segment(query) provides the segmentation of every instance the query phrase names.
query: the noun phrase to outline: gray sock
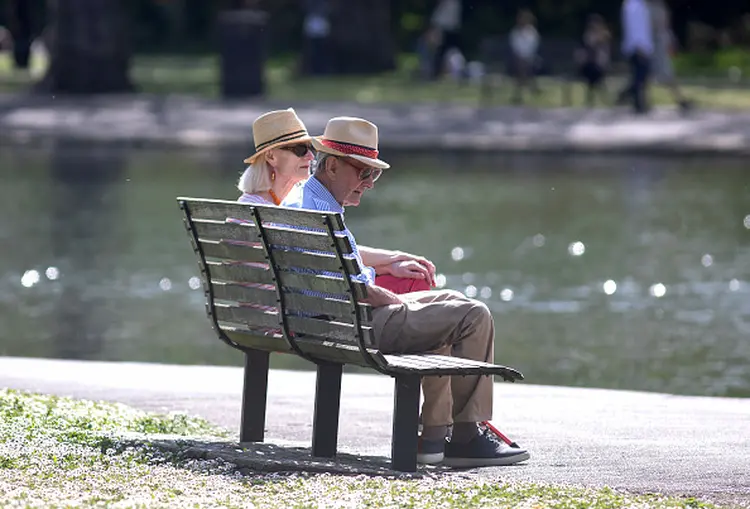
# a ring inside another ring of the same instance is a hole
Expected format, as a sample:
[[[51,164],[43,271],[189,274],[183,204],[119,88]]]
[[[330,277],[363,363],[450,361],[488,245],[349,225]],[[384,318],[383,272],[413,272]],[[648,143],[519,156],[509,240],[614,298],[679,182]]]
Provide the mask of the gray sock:
[[[444,439],[447,435],[448,426],[424,426],[421,435],[424,440],[434,441],[438,441]]]
[[[467,443],[480,433],[478,431],[477,423],[473,422],[457,422],[454,423],[451,441],[457,443]]]

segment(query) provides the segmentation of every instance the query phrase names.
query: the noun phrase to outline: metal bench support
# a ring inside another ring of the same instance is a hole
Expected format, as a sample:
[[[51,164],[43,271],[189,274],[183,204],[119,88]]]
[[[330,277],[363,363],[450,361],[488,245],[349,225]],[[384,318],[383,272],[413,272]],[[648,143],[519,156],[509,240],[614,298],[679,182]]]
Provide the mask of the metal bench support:
[[[324,363],[317,365],[317,374],[312,443],[312,456],[331,458],[336,455],[340,407],[342,373],[343,365]]]
[[[240,442],[262,442],[264,438],[264,432],[267,396],[269,365],[269,352],[257,350],[247,349],[245,353],[244,380],[241,415]]]
[[[420,382],[422,378],[418,375],[397,375],[395,379],[394,410],[392,436],[392,446],[391,450],[392,466],[394,470],[408,472],[416,471],[416,462],[418,439],[417,435],[419,414]]]

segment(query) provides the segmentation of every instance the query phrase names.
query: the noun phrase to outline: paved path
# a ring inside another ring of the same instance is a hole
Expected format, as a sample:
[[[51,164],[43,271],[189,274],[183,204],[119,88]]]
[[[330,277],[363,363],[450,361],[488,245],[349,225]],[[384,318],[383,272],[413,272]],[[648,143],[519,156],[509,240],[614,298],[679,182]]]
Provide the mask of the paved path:
[[[503,480],[523,480],[591,486],[610,486],[641,492],[653,492],[697,496],[750,508],[750,399],[691,397],[624,391],[540,386],[520,384],[496,384],[495,423],[532,453],[531,461],[521,466],[480,469],[469,474]],[[204,417],[231,430],[238,430],[242,374],[241,368],[46,360],[0,357],[0,386],[86,398],[118,401],[149,410],[186,412]],[[379,375],[344,374],[340,438],[340,451],[385,457],[389,454],[392,384],[389,378]],[[314,375],[310,372],[271,371],[268,420],[268,439],[277,445],[310,447]],[[305,469],[304,458],[297,457],[288,467]]]
[[[750,112],[737,112],[698,110],[688,116],[682,116],[673,109],[659,109],[643,117],[634,116],[625,108],[596,109],[531,109],[516,107],[496,107],[484,109],[444,104],[366,105],[351,103],[284,104],[261,101],[223,102],[181,97],[128,96],[91,98],[49,98],[0,95],[0,143],[20,143],[55,137],[124,142],[136,145],[150,144],[207,147],[238,145],[247,148],[251,147],[251,124],[258,115],[271,109],[294,106],[312,133],[321,133],[328,118],[339,115],[361,116],[379,124],[382,149],[466,149],[476,151],[628,152],[670,154],[750,154]]]

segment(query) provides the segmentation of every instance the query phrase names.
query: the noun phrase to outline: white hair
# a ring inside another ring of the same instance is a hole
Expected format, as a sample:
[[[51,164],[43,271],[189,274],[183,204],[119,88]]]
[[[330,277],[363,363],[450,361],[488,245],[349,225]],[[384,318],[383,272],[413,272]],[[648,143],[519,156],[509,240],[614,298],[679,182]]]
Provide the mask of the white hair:
[[[248,166],[240,177],[237,187],[241,192],[249,194],[255,194],[271,190],[272,186],[268,164],[264,153],[253,163]]]

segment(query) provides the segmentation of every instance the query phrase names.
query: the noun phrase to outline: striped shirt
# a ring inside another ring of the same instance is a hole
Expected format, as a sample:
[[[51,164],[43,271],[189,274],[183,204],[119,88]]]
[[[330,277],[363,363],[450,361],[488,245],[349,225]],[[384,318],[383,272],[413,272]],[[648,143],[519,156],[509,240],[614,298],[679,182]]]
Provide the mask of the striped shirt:
[[[303,185],[300,193],[295,193],[295,196],[287,197],[281,205],[285,207],[340,213],[343,217],[344,211],[344,207],[339,204],[327,188],[313,175]],[[345,225],[343,233],[347,236],[352,248],[354,258],[357,262],[360,269],[360,274],[352,277],[353,279],[368,285],[374,285],[375,270],[371,267],[365,265],[359,252],[356,241],[353,235]],[[332,275],[340,277],[337,273]]]

